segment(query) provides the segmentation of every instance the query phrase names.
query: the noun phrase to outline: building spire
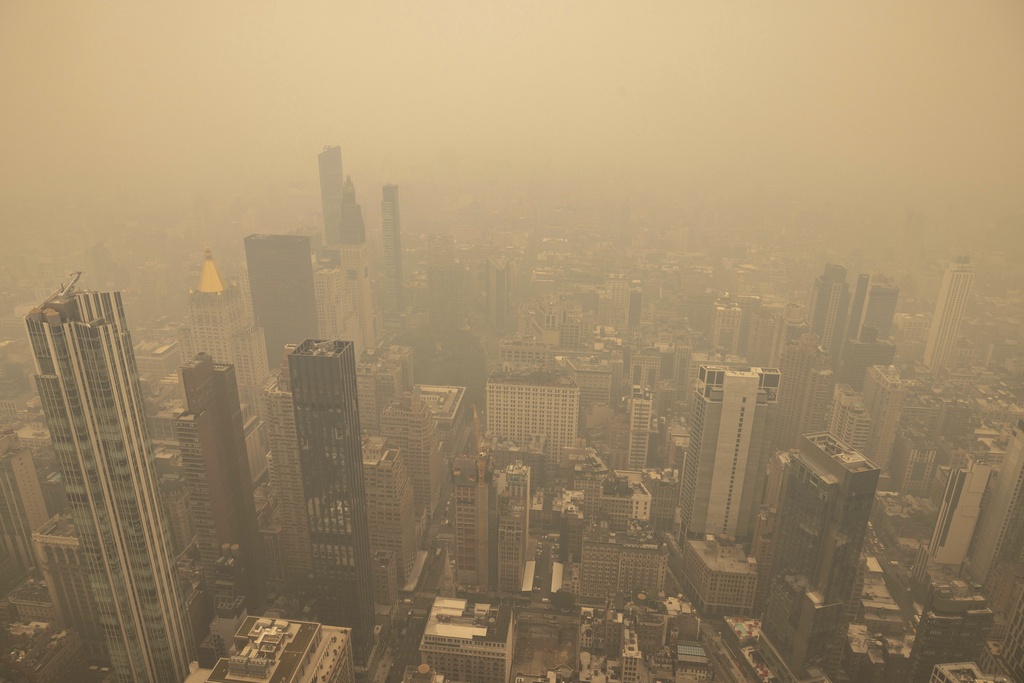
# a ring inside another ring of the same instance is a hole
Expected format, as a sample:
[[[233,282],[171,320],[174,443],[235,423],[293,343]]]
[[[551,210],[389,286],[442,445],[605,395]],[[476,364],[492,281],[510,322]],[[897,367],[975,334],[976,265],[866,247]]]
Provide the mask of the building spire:
[[[224,285],[221,276],[213,259],[211,249],[207,246],[205,249],[205,259],[201,274],[198,291],[204,293],[220,293],[224,291]]]

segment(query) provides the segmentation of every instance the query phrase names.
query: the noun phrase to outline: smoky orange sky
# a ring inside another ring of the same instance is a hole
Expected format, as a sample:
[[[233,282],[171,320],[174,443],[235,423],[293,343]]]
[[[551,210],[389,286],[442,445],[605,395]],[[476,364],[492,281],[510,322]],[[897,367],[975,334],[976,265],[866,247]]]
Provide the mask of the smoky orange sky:
[[[178,3],[7,1],[0,3],[0,122],[0,202],[20,216],[39,203],[133,196],[155,202],[185,201],[196,192],[230,192],[254,184],[316,179],[315,155],[323,144],[342,144],[347,171],[403,182],[442,172],[458,158],[468,177],[495,182],[561,180],[676,195],[715,189],[735,196],[759,191],[925,206],[952,203],[990,213],[1019,212],[1024,201],[1024,3],[960,1],[754,2],[188,2]]]

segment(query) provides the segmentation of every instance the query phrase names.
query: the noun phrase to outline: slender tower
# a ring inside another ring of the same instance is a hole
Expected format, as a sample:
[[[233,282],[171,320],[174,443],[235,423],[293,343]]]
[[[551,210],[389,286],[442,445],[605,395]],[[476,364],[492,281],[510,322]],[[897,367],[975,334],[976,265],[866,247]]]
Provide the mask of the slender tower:
[[[74,280],[28,314],[26,321],[35,362],[37,387],[68,494],[69,504],[117,681],[162,683],[186,678],[193,648],[176,579],[169,531],[162,512],[134,354],[120,293],[75,291]]]
[[[954,351],[973,281],[974,272],[968,257],[961,257],[947,267],[940,288],[924,353],[924,363],[933,371],[946,367],[955,362]]]
[[[352,342],[306,340],[288,356],[302,480],[308,518],[310,540],[313,548],[312,566],[321,623],[351,627],[357,666],[367,665],[374,648],[374,610],[370,545],[363,468],[362,448],[358,413],[355,359]]]
[[[384,310],[392,316],[398,315],[405,309],[403,285],[401,227],[399,201],[399,189],[397,185],[390,184],[383,186],[382,217],[382,239],[384,272],[382,300]]]

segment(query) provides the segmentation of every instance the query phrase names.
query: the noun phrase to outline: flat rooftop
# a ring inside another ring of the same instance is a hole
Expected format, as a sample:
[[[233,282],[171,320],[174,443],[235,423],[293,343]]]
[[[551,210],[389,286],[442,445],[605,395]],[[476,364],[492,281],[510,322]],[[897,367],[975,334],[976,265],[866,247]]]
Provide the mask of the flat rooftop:
[[[464,599],[437,597],[434,602],[424,632],[424,642],[430,638],[451,638],[464,640],[468,643],[480,642],[506,643],[511,620],[511,611],[507,605],[493,605],[486,603],[472,603]]]

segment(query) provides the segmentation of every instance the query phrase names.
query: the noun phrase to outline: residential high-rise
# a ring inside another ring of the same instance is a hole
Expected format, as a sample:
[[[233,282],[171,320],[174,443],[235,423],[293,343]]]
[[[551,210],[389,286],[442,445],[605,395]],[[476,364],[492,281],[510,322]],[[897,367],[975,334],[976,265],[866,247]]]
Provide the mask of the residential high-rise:
[[[776,532],[771,584],[763,617],[759,648],[771,667],[783,681],[800,681],[815,668],[832,677],[838,665],[847,634],[847,607],[857,581],[862,547],[873,503],[880,470],[862,455],[826,433],[805,435],[799,451],[792,454],[784,471]]]
[[[497,560],[498,590],[513,593],[517,592],[521,589],[529,542],[531,497],[530,492],[530,468],[517,461],[495,475],[497,519]]]
[[[932,323],[924,353],[924,364],[934,371],[946,367],[954,362],[954,351],[973,282],[974,274],[973,267],[967,257],[960,257],[948,266],[944,274],[938,295],[932,319]]]
[[[312,571],[312,548],[302,476],[289,369],[286,360],[283,366],[268,384],[264,394],[264,413],[267,417],[267,429],[270,448],[269,468],[270,482],[277,496],[278,516],[281,527],[281,551],[286,579],[300,583],[306,581]],[[287,348],[289,353],[295,349],[293,345]]]
[[[578,433],[580,387],[571,378],[559,372],[537,370],[530,372],[508,372],[496,371],[490,374],[487,384],[487,432],[491,435],[511,440],[518,445],[526,444],[539,435],[545,438],[545,455],[548,460],[548,469],[553,472],[559,465],[563,448],[575,446]]]
[[[993,467],[980,458],[969,458],[966,465],[952,470],[944,492],[934,530],[927,550],[931,561],[937,564],[960,566],[964,563],[980,516],[982,503]]]
[[[496,572],[491,568],[489,523],[492,504],[492,463],[489,454],[482,453],[476,456],[460,456],[455,459],[452,474],[454,489],[454,504],[453,521],[455,541],[455,561],[456,581],[461,585],[475,587],[485,591],[492,590],[492,583],[496,583]]]
[[[832,354],[833,361],[837,361],[847,330],[847,319],[850,302],[850,295],[846,280],[847,272],[844,267],[833,264],[826,264],[824,273],[815,280],[810,303],[809,320],[811,331],[818,336],[823,350]]]
[[[380,417],[380,434],[388,439],[389,444],[400,449],[412,482],[418,516],[424,509],[430,517],[438,503],[442,482],[443,466],[440,441],[437,436],[433,414],[426,402],[412,391],[398,397],[385,407]]]
[[[654,400],[653,393],[648,389],[634,386],[631,397],[628,402],[629,412],[629,427],[627,453],[627,469],[640,471],[647,467],[648,452],[653,423],[653,412]]]
[[[787,345],[782,352],[779,365],[781,376],[778,399],[779,423],[774,435],[776,447],[783,450],[798,447],[803,434],[820,431],[826,428],[829,402],[832,396],[835,379],[829,355],[818,343],[819,339],[815,334],[810,333],[802,336],[798,343]]]
[[[373,551],[392,551],[397,567],[397,574],[400,587],[408,580],[415,561],[418,544],[413,487],[400,449],[386,447],[377,449],[367,448],[364,441],[363,460],[370,546]]]
[[[215,362],[234,365],[241,401],[258,406],[262,388],[270,375],[264,331],[255,324],[250,309],[251,305],[238,283],[226,281],[221,275],[213,259],[211,251],[207,249],[200,279],[196,288],[189,291],[187,322],[179,331],[182,358],[189,359],[200,353],[210,354]],[[276,349],[275,360],[280,357],[280,349]]]
[[[779,370],[758,368],[736,369],[713,365],[701,365],[691,407],[689,452],[684,465],[680,506],[685,533],[692,538],[700,538],[708,534],[729,536],[741,539],[749,538],[753,532],[761,501],[761,492],[769,458],[780,379]]]
[[[383,187],[382,218],[383,276],[381,295],[383,310],[392,316],[398,316],[405,310],[402,255],[401,224],[398,185],[388,184]]]
[[[988,606],[988,602],[977,587],[962,580],[930,585],[928,598],[925,602],[911,652],[907,679],[908,683],[929,683],[933,670],[937,664],[976,660],[980,655],[994,623],[994,614]]]
[[[236,569],[240,580],[234,586],[235,593],[246,596],[249,606],[259,605],[264,590],[260,557],[260,538],[251,480],[249,476],[241,409],[233,365],[214,363],[212,356],[201,354],[181,366],[180,375],[186,410],[175,420],[175,430],[180,450],[185,481],[188,489],[196,544],[205,576],[212,581],[223,545],[240,546],[231,553],[240,563]]]
[[[248,279],[254,317],[257,324],[263,328],[268,366],[276,367],[287,343],[296,343],[315,336],[318,330],[310,241],[307,235],[254,234],[244,238],[248,272]]]
[[[888,467],[902,412],[903,397],[907,386],[900,378],[900,374],[896,366],[872,366],[866,373],[863,393],[865,406],[871,419],[871,424],[865,454],[883,469]]]
[[[318,613],[322,622],[351,627],[356,666],[366,666],[375,648],[371,558],[357,400],[355,358],[351,342],[305,340],[288,356],[300,465],[313,554],[313,580],[316,587]]]
[[[112,667],[118,681],[183,681],[194,650],[176,577],[170,535],[162,510],[133,350],[120,293],[75,291],[72,282],[27,314],[26,322],[36,366],[36,384],[68,494],[69,506],[79,538],[96,605],[106,637]]]
[[[1011,438],[1005,453],[998,478],[988,495],[976,530],[974,543],[971,549],[968,571],[975,580],[987,586],[994,568],[1003,560],[1018,561],[1024,558],[1024,420],[1019,420],[1011,431]]]
[[[828,432],[841,441],[846,443],[859,452],[865,452],[871,423],[870,416],[864,404],[863,397],[846,384],[837,384],[834,388],[828,423]]]
[[[342,234],[342,215],[344,175],[341,150],[340,146],[324,146],[323,150],[318,156],[319,173],[323,219],[324,235],[324,243],[329,244],[338,244],[346,241]]]
[[[0,553],[13,558],[22,576],[37,565],[32,543],[32,531],[47,522],[49,517],[30,448],[21,444],[15,432],[0,432]],[[0,579],[0,585],[7,582]],[[17,579],[13,574],[10,579]]]
[[[418,649],[426,664],[453,681],[471,681],[475,683],[507,683],[510,679],[516,632],[515,616],[511,606],[468,602],[463,599],[435,597]]]

